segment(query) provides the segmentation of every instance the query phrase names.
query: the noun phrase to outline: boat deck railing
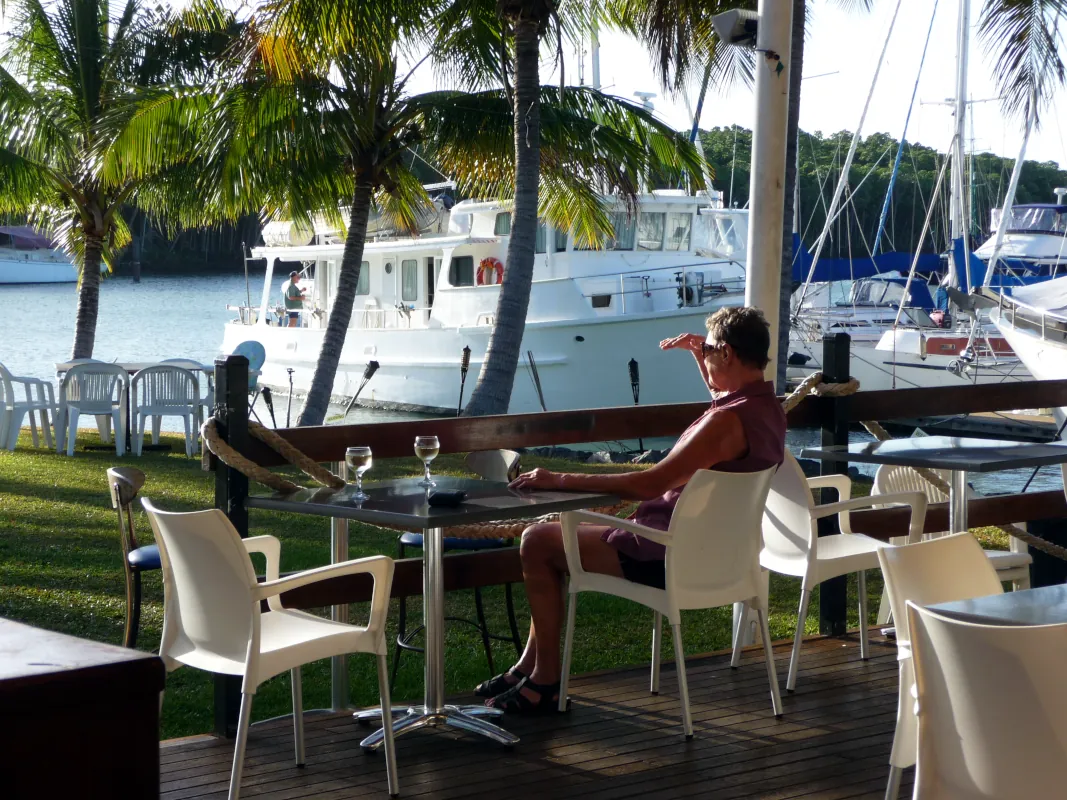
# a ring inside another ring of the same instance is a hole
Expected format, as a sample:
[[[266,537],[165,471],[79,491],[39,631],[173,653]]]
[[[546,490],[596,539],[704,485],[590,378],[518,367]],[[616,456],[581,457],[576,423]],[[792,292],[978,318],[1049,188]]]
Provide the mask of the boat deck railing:
[[[1067,341],[1067,316],[1033,306],[1013,297],[1005,295],[1001,292],[999,296],[999,304],[998,309],[1001,319],[1010,321],[1011,327],[1037,333],[1042,340],[1061,342]]]

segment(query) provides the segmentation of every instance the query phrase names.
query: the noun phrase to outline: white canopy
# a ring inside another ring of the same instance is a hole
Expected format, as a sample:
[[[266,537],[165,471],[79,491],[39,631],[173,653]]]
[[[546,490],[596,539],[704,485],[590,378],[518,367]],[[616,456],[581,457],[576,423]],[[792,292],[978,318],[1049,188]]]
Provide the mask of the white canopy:
[[[1063,316],[1067,316],[1067,277],[1059,278],[1025,286],[1017,287],[1012,290],[1012,296],[1023,303],[1037,309],[1048,311]]]

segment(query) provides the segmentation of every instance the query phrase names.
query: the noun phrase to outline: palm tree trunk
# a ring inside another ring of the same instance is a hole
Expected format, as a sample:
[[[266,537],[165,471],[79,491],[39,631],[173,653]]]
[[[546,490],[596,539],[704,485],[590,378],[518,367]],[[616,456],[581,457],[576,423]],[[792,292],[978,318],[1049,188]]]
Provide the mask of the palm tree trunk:
[[[776,384],[779,392],[785,391],[789,346],[790,318],[790,300],[793,289],[792,275],[794,196],[798,175],[796,170],[804,48],[805,18],[805,0],[793,0],[793,17],[791,43],[790,86],[787,133],[787,145],[783,226],[783,242],[780,291],[778,353]]]
[[[515,48],[514,97],[515,184],[514,208],[504,276],[500,287],[494,326],[478,381],[465,412],[469,416],[507,413],[521,349],[532,284],[537,216],[540,155],[539,94],[539,22],[519,17],[513,24]]]
[[[341,264],[338,285],[315,370],[305,404],[297,423],[298,426],[321,425],[326,415],[342,350],[351,319],[362,260],[373,190],[370,180],[360,178],[357,182],[351,208],[350,217]]]
[[[100,270],[103,246],[103,239],[97,235],[86,234],[83,264],[79,285],[74,342],[71,359],[91,358],[93,354],[99,306]]]

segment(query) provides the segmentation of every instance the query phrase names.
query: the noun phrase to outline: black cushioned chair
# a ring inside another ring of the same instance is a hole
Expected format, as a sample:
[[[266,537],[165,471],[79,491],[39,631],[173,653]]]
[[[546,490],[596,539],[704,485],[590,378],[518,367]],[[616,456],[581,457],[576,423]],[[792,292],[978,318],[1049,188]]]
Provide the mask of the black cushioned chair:
[[[126,590],[126,615],[123,645],[130,648],[135,648],[139,628],[142,590],[141,583],[141,572],[161,569],[160,555],[157,545],[138,546],[135,531],[132,505],[145,481],[144,473],[134,468],[116,467],[107,470],[108,481],[113,507],[117,510],[119,533],[123,556]]]

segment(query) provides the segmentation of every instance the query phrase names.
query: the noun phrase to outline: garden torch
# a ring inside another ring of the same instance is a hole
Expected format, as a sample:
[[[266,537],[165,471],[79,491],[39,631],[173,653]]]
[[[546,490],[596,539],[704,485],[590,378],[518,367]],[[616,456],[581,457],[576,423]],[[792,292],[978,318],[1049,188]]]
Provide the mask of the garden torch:
[[[465,382],[469,368],[470,362],[471,350],[469,346],[465,345],[462,351],[461,368],[461,383],[459,399],[457,410],[457,416],[460,416],[462,412],[462,405]]]
[[[640,383],[639,374],[639,366],[636,359],[631,358],[628,363],[630,381],[635,407],[639,404]],[[639,437],[639,447],[642,452],[644,451],[643,442],[643,438]]]
[[[372,360],[366,365],[361,382],[346,408],[344,416],[346,418],[357,399],[360,393],[379,368],[379,362]]]

